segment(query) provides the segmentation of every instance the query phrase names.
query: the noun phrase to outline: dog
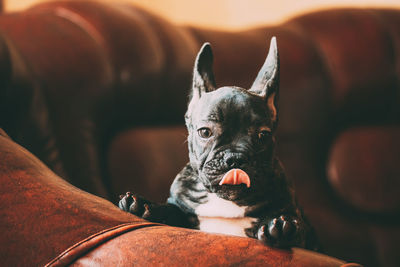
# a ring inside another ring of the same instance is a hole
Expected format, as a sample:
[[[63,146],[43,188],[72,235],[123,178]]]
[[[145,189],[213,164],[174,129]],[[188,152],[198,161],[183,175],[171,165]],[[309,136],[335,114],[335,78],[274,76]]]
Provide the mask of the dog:
[[[255,238],[270,246],[281,248],[289,248],[294,246],[317,250],[315,234],[296,201],[293,190],[287,179],[275,151],[275,134],[278,122],[279,68],[279,56],[276,38],[272,37],[267,57],[254,82],[249,90],[234,86],[216,87],[213,71],[213,53],[209,43],[205,43],[201,48],[196,58],[193,73],[193,80],[188,108],[184,118],[188,131],[189,162],[176,177],[171,186],[167,203],[153,203],[129,192],[122,196],[118,205],[120,209],[142,217],[150,221],[176,226],[198,229],[203,231]]]

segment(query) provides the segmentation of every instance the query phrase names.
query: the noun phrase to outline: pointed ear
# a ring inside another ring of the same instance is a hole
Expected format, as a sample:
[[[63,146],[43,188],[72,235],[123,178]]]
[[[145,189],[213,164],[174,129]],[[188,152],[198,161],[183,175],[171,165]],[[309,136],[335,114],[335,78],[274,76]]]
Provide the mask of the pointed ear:
[[[279,91],[279,55],[277,46],[276,37],[272,37],[271,41],[268,55],[265,62],[261,68],[254,82],[249,90],[252,93],[261,96],[265,99],[270,110],[271,111],[272,121],[276,123],[278,110],[277,106],[277,102]]]
[[[216,86],[213,71],[213,55],[210,43],[204,43],[197,55],[195,62],[193,74],[192,94],[192,98],[200,98],[203,93],[208,92],[214,90]]]

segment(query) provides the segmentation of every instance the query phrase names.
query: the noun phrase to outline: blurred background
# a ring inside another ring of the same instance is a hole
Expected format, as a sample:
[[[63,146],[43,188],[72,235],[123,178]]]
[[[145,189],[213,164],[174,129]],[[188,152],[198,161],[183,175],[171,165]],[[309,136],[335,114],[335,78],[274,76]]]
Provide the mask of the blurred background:
[[[305,0],[301,1],[295,0],[283,0],[279,1],[263,0],[253,0],[249,1],[243,0],[204,0],[200,1],[196,0],[188,0],[184,1],[180,0],[102,0],[105,2],[114,3],[119,2],[134,3],[163,16],[175,23],[197,25],[223,29],[231,29],[246,28],[263,24],[279,23],[305,12],[313,11],[338,7],[400,7],[400,0]],[[37,3],[44,2],[46,0],[4,0],[5,11],[14,11],[23,9]]]

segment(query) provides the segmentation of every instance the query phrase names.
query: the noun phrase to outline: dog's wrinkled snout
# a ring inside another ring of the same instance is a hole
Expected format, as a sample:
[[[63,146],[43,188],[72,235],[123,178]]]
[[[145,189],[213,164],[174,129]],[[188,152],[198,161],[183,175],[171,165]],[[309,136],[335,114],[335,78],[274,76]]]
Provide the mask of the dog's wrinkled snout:
[[[246,164],[247,160],[247,158],[245,154],[241,153],[235,153],[229,152],[224,155],[224,160],[226,165],[230,168],[239,168]]]

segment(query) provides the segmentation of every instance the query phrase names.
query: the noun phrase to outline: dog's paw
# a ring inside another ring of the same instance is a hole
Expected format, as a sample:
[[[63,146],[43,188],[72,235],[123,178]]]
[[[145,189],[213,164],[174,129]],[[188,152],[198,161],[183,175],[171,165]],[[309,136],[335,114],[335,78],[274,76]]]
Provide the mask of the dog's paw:
[[[122,210],[133,214],[146,220],[153,222],[167,224],[173,226],[188,227],[193,224],[192,217],[186,214],[176,206],[171,204],[161,204],[153,203],[137,195],[128,192],[124,195],[121,195],[118,207]]]
[[[122,210],[131,213],[140,217],[144,217],[148,216],[150,204],[150,202],[139,196],[135,195],[130,192],[128,192],[124,195],[120,195],[120,200],[118,204],[118,207]]]
[[[265,223],[262,223],[258,230],[257,234],[257,238],[266,244],[274,247],[281,248],[289,248],[295,246],[301,246],[302,241],[301,234],[301,228],[299,220],[290,216],[286,215],[282,215],[282,216],[265,221]]]

